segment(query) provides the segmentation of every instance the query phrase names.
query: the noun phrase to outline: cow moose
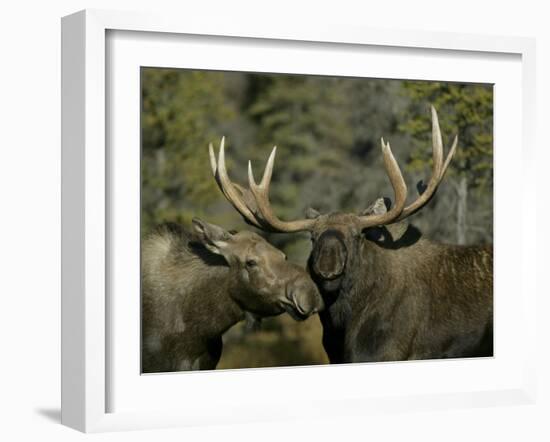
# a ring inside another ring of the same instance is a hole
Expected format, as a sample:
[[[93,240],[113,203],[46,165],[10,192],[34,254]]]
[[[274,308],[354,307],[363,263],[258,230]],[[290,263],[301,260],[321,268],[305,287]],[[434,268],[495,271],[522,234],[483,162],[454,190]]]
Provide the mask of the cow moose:
[[[464,246],[443,244],[426,239],[411,225],[395,239],[391,233],[393,227],[405,225],[403,220],[418,211],[432,198],[446,171],[457,147],[457,137],[444,161],[443,144],[436,111],[432,106],[433,171],[425,190],[414,202],[406,206],[407,187],[389,144],[381,139],[384,164],[394,191],[394,204],[388,210],[381,199],[360,214],[338,212],[325,214],[309,209],[304,220],[282,221],[273,212],[268,197],[276,150],[275,146],[270,156],[260,185],[255,182],[250,161],[248,171],[249,189],[230,181],[226,171],[224,147],[222,142],[217,163],[210,145],[210,157],[214,174],[226,197],[250,225],[273,232],[311,232],[312,249],[308,262],[309,271],[321,291],[326,308],[319,314],[323,327],[323,344],[331,363],[493,356],[493,246]]]
[[[192,220],[193,232],[177,224],[163,224],[146,237],[142,244],[142,372],[155,372],[215,369],[222,353],[222,334],[232,326],[249,315],[256,317],[274,316],[287,311],[295,320],[301,320],[323,309],[323,302],[318,290],[305,269],[289,262],[283,252],[277,249],[256,233],[248,231],[230,232],[196,218]]]

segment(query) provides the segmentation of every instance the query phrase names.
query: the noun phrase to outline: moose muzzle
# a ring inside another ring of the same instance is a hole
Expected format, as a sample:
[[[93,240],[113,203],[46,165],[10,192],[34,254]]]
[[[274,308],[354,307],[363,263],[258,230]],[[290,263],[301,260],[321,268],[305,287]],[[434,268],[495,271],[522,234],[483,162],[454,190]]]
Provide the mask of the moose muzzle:
[[[307,278],[300,277],[293,280],[286,285],[286,297],[289,302],[285,303],[287,312],[295,319],[302,320],[320,311],[324,308],[324,303],[320,294],[314,282],[309,277]]]
[[[344,273],[347,257],[347,252],[342,233],[336,230],[327,230],[316,241],[312,254],[311,267],[315,275],[325,280],[334,280]]]

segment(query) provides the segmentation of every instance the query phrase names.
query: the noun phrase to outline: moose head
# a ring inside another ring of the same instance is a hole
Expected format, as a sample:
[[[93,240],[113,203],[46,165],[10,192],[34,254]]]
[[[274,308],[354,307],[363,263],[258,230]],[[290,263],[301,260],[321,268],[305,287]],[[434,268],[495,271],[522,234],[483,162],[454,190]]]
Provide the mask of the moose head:
[[[431,106],[432,132],[433,168],[431,178],[423,191],[412,204],[406,205],[407,187],[400,169],[393,155],[389,143],[381,139],[382,154],[385,168],[394,192],[393,205],[387,210],[381,199],[361,213],[346,213],[336,212],[322,214],[313,209],[307,209],[305,219],[283,221],[274,214],[269,201],[269,189],[277,147],[274,147],[267,162],[261,182],[257,184],[249,160],[248,169],[248,188],[243,187],[229,179],[225,162],[224,138],[221,143],[217,162],[212,145],[209,146],[210,160],[214,176],[223,194],[248,223],[262,230],[287,233],[305,231],[310,232],[313,246],[309,261],[312,275],[325,291],[335,291],[339,289],[344,275],[358,253],[357,248],[361,246],[365,230],[374,227],[387,225],[403,220],[421,209],[433,196],[443,178],[456,149],[457,143],[456,135],[447,157],[444,159],[442,138],[436,110]]]
[[[259,317],[276,315],[286,311],[296,320],[301,320],[323,309],[323,302],[317,288],[305,270],[295,264],[288,261],[285,254],[254,232],[246,231],[231,233],[216,225],[194,218],[192,223],[199,242],[210,252],[223,258],[232,276],[232,283],[235,287],[231,291],[231,295],[244,311],[250,312]]]

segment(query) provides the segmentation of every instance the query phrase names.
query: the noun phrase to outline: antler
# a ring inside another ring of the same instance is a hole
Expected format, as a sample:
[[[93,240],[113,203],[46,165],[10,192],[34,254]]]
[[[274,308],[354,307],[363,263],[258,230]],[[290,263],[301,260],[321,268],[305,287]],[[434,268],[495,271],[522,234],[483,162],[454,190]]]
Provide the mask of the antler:
[[[217,164],[212,145],[209,146],[211,166],[217,182],[224,195],[240,214],[251,224],[259,228],[276,232],[283,232],[288,233],[311,230],[316,221],[312,219],[302,219],[291,221],[283,221],[274,214],[269,199],[269,188],[273,171],[276,152],[276,145],[273,149],[267,162],[261,182],[257,185],[250,160],[248,166],[248,173],[249,189],[245,189],[237,184],[230,181],[225,166],[224,138],[222,138]],[[391,151],[390,145],[382,140],[382,148],[385,166],[395,193],[395,206],[386,213],[359,217],[364,228],[376,225],[381,225],[389,223],[401,214],[405,203],[407,188],[398,165]]]
[[[264,230],[288,233],[311,230],[316,222],[316,219],[301,219],[293,221],[283,221],[274,214],[269,201],[269,188],[272,176],[276,152],[276,145],[272,150],[266,165],[260,185],[256,183],[250,160],[248,164],[248,174],[249,190],[229,180],[225,164],[224,137],[222,137],[217,163],[212,145],[209,146],[210,160],[213,173],[223,194],[248,223]],[[407,188],[400,169],[393,155],[389,142],[381,141],[384,165],[394,191],[394,205],[390,210],[384,213],[374,213],[359,216],[360,225],[362,229],[370,227],[383,225],[402,220],[422,208],[433,196],[445,173],[456,150],[458,139],[456,135],[453,144],[443,163],[443,144],[436,110],[432,105],[433,170],[431,178],[425,191],[411,204],[405,207]]]
[[[300,220],[288,222],[282,221],[273,214],[269,200],[269,187],[271,179],[276,151],[276,147],[274,147],[267,163],[261,183],[257,185],[254,179],[250,161],[248,172],[250,189],[246,189],[230,180],[226,169],[225,160],[224,137],[222,137],[217,163],[212,144],[209,145],[209,152],[212,171],[220,189],[224,195],[233,206],[243,217],[249,223],[261,229],[277,232],[296,232],[310,229],[315,221],[311,220]]]
[[[444,176],[457,147],[458,140],[458,136],[455,135],[452,146],[444,162],[443,161],[443,146],[442,137],[439,124],[437,112],[433,106],[431,106],[432,122],[432,140],[433,158],[432,175],[424,192],[411,204],[404,208],[402,212],[396,221],[400,221],[415,213],[428,203],[435,193]]]
[[[276,152],[276,146],[274,146],[266,165],[262,179],[259,185],[255,182],[250,159],[248,165],[248,175],[249,187],[253,195],[262,218],[262,223],[268,226],[273,230],[279,232],[284,232],[289,233],[301,231],[309,231],[313,226],[316,220],[307,219],[303,219],[292,221],[282,221],[274,214],[269,201],[269,190]]]
[[[387,144],[382,137],[381,142],[384,164],[386,171],[388,175],[394,191],[394,205],[390,210],[384,213],[380,214],[363,215],[359,216],[362,229],[378,225],[384,225],[393,222],[402,212],[406,201],[407,191],[407,187],[398,164],[393,155],[389,142]]]
[[[249,223],[259,228],[263,228],[252,211],[254,208],[252,203],[253,199],[247,190],[230,180],[226,169],[224,143],[225,145],[225,137],[222,137],[219,150],[218,161],[216,160],[212,143],[209,144],[209,153],[211,166],[213,174],[220,189],[226,198],[243,217]]]
[[[456,135],[453,144],[444,163],[443,160],[443,143],[437,113],[434,107],[431,105],[432,123],[432,134],[433,166],[432,175],[424,192],[412,203],[406,207],[404,207],[407,189],[399,168],[391,152],[389,143],[385,143],[383,138],[381,141],[385,166],[394,190],[395,196],[395,202],[393,207],[385,213],[381,214],[374,214],[361,216],[362,224],[363,228],[371,227],[377,225],[383,225],[402,220],[420,210],[433,196],[445,173],[456,150],[458,139]]]

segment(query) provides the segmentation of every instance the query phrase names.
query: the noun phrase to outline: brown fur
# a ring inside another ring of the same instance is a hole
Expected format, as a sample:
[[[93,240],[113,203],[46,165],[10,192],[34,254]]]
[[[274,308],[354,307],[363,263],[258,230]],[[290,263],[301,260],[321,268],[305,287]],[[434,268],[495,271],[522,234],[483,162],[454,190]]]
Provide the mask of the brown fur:
[[[457,357],[492,356],[493,310],[493,258],[491,246],[454,246],[433,242],[422,238],[419,231],[411,226],[396,242],[385,228],[373,228],[361,233],[352,215],[346,214],[323,215],[313,233],[314,246],[309,262],[310,271],[320,289],[326,304],[326,310],[320,314],[324,329],[323,343],[332,363]],[[325,277],[335,268],[337,276]],[[336,252],[346,260],[333,259]]]
[[[214,369],[221,355],[222,347],[221,336],[226,330],[249,314],[258,317],[274,315],[287,311],[297,319],[302,319],[322,308],[322,301],[314,284],[304,270],[286,261],[286,257],[257,234],[245,231],[233,234],[198,220],[194,220],[195,233],[190,232],[178,225],[162,225],[142,242],[142,372],[153,372],[202,369]]]

